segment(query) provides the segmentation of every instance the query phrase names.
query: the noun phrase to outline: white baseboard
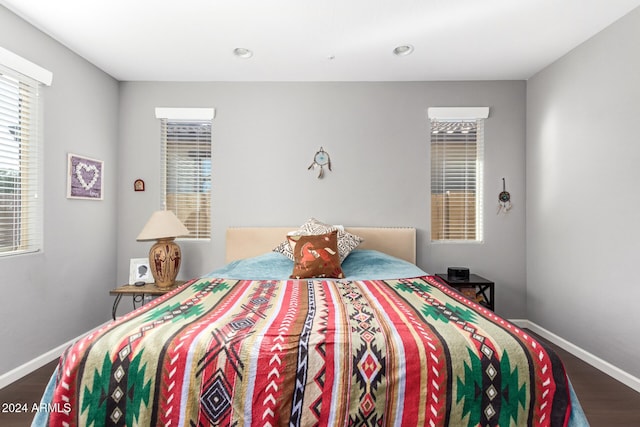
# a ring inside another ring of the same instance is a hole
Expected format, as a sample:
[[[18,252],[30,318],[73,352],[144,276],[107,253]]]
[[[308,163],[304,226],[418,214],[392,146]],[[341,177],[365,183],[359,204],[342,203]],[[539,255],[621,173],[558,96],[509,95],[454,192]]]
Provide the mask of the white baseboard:
[[[510,321],[521,328],[527,328],[582,360],[590,365],[640,393],[640,379],[579,347],[561,337],[530,321],[525,319],[511,319]]]
[[[60,357],[67,347],[86,335],[104,326],[104,323],[91,330],[43,354],[12,370],[0,375],[0,389],[5,387]]]

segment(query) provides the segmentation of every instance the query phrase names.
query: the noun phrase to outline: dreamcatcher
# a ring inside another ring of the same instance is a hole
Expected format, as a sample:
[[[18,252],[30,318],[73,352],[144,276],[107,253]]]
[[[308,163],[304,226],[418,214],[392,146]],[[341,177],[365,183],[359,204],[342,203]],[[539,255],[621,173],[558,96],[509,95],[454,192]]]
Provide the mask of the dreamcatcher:
[[[506,189],[506,185],[505,178],[502,178],[503,184],[503,191],[499,194],[498,198],[499,202],[497,212],[497,214],[503,213],[507,213],[512,209],[512,204],[510,198],[510,193]]]
[[[331,171],[331,162],[328,153],[324,151],[323,147],[320,147],[320,150],[315,153],[313,163],[308,167],[308,171],[317,166],[321,167],[319,173],[317,177],[319,179],[323,178],[324,174],[324,166],[328,167],[329,171]]]

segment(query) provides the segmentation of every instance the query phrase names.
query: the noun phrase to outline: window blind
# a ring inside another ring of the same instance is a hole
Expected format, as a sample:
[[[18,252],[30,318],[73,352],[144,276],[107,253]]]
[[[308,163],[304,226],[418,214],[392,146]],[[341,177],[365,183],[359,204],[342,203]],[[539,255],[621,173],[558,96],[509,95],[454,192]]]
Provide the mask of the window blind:
[[[484,129],[482,120],[450,120],[432,119],[431,124],[431,188],[432,208],[431,225],[432,241],[482,241],[482,176]]]
[[[42,209],[39,194],[39,156],[40,146],[39,121],[41,101],[39,83],[9,69],[0,66],[0,256],[42,250]]]
[[[162,166],[163,204],[166,209],[173,211],[189,230],[190,234],[184,238],[199,239],[207,239],[211,237],[210,205],[211,195],[211,120],[177,120],[161,118],[162,148],[161,152],[162,160]]]

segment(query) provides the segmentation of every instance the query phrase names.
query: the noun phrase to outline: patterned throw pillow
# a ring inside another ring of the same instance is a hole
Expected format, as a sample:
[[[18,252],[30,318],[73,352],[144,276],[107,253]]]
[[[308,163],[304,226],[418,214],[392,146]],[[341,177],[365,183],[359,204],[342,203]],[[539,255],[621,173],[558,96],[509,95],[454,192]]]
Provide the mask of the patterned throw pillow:
[[[341,264],[353,249],[354,250],[364,239],[356,235],[346,232],[342,227],[326,224],[314,218],[311,218],[300,226],[298,230],[289,233],[289,236],[294,235],[314,235],[325,234],[334,230],[338,230],[338,248]],[[288,240],[285,240],[272,250],[284,255],[291,260],[295,262]]]
[[[338,229],[329,233],[318,235],[300,235],[286,236],[294,257],[294,267],[290,278],[294,279],[313,278],[343,278],[344,275],[340,265],[337,243],[337,239]]]

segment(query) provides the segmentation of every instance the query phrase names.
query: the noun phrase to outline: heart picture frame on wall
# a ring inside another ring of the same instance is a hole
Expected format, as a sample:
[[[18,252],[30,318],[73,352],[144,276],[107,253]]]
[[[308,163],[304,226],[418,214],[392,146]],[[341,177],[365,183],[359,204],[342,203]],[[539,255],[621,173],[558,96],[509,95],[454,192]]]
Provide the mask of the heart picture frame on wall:
[[[69,152],[68,158],[67,193],[67,198],[76,199],[103,200],[103,186],[104,162],[102,161],[70,153]]]

